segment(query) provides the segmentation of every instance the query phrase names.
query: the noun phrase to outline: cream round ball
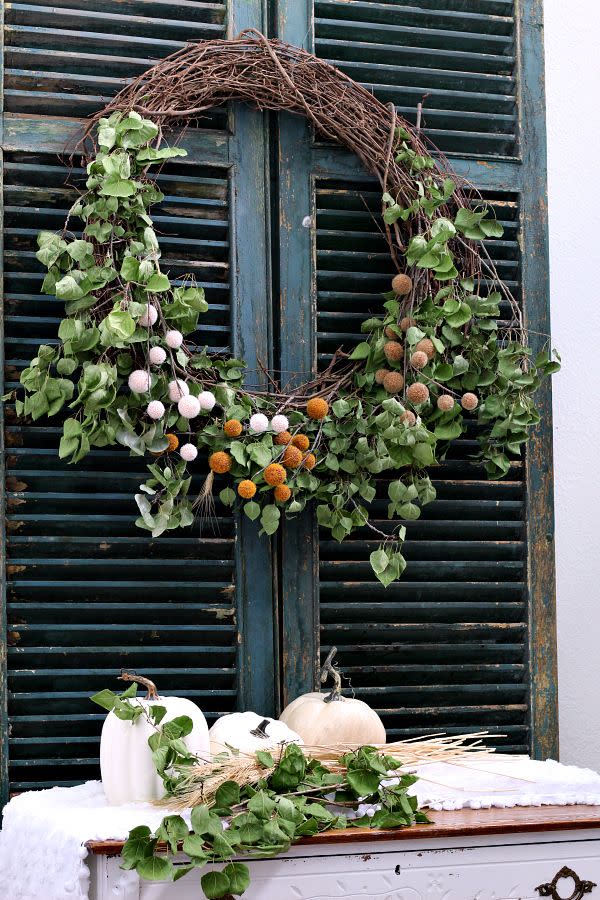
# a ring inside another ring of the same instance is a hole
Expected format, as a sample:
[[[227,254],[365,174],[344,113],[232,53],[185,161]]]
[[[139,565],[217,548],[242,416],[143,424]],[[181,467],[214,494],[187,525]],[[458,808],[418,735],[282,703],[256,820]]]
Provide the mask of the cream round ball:
[[[146,370],[138,369],[130,373],[128,380],[128,386],[133,393],[137,393],[141,394],[149,391],[151,383],[151,376]]]
[[[165,362],[166,358],[166,352],[163,347],[157,346],[153,346],[149,352],[149,359],[152,364],[156,365],[160,365]]]
[[[189,389],[186,383],[180,379],[169,381],[168,390],[169,399],[173,402],[177,402],[184,396],[189,395]]]
[[[256,413],[251,416],[249,424],[252,431],[256,433],[264,433],[269,427],[269,422],[267,416],[261,413]]]
[[[207,411],[211,411],[214,407],[216,403],[216,398],[214,394],[210,391],[202,391],[198,397],[201,409]]]
[[[165,336],[165,340],[169,348],[174,349],[179,349],[183,341],[183,336],[181,332],[177,330],[168,330]]]
[[[189,394],[180,399],[178,403],[178,410],[181,416],[188,419],[192,419],[199,415],[201,407],[198,398]]]
[[[147,407],[147,413],[152,419],[157,420],[161,419],[165,413],[165,406],[161,401],[157,400],[152,400]]]
[[[158,312],[154,305],[148,304],[146,306],[146,310],[138,319],[138,324],[142,326],[149,327],[153,326],[156,322],[158,318]]]
[[[187,443],[182,445],[180,449],[180,456],[187,462],[192,462],[197,458],[198,454],[198,449],[191,443]]]
[[[288,430],[289,426],[289,422],[288,418],[284,415],[279,414],[274,416],[271,420],[271,429],[277,434],[281,433]]]

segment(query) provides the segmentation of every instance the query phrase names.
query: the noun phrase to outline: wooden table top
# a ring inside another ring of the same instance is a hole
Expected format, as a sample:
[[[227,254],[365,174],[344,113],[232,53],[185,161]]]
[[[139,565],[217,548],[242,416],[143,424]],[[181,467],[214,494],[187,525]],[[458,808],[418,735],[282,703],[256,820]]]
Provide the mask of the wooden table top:
[[[295,845],[326,844],[345,844],[396,840],[425,839],[535,832],[546,832],[600,828],[600,806],[545,806],[541,807],[518,807],[510,809],[466,809],[454,811],[428,811],[433,824],[387,830],[350,827],[344,830],[330,831],[311,837],[304,838]],[[123,845],[123,841],[91,841],[86,844],[91,853],[101,855],[119,855]]]

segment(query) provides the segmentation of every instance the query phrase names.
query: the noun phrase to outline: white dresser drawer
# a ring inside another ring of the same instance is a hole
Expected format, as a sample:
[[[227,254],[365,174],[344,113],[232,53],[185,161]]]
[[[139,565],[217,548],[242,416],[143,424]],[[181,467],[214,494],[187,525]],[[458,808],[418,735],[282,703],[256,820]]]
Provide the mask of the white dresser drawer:
[[[528,842],[490,846],[465,846],[434,849],[394,850],[372,853],[330,853],[326,855],[295,856],[250,862],[251,886],[244,895],[245,900],[414,900],[539,900],[538,886],[549,884],[563,867],[570,867],[581,882],[578,889],[571,878],[562,878],[557,883],[558,894],[553,895],[550,887],[546,896],[568,900],[600,899],[600,840],[531,842],[531,835]],[[103,860],[106,871],[97,886],[107,892],[96,894],[98,900],[200,900],[199,874],[191,873],[175,884],[139,882],[136,875],[119,871],[117,859]]]

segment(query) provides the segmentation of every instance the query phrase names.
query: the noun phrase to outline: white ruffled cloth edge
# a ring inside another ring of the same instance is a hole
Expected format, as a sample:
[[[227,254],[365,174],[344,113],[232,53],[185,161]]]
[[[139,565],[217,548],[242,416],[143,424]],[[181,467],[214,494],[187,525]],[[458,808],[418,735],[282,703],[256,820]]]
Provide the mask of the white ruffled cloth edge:
[[[101,782],[88,782],[80,786],[27,792],[12,799],[4,809],[3,829],[0,833],[0,896],[5,900],[88,900],[90,872],[85,862],[87,855],[86,842],[90,840],[124,840],[131,828],[144,824],[155,830],[165,813],[148,804],[130,804],[118,807],[108,807]],[[592,771],[549,761],[542,763],[523,757],[509,757],[498,754],[480,761],[473,759],[467,763],[430,763],[417,768],[420,779],[412,789],[421,807],[448,809],[583,804],[600,806],[600,775]],[[361,804],[356,815],[373,814],[376,808]]]

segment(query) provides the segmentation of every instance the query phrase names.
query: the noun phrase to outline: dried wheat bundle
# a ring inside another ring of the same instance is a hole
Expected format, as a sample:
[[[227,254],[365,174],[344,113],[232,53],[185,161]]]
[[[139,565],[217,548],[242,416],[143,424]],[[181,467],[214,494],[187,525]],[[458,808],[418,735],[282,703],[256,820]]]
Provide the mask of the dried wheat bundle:
[[[227,781],[234,781],[241,787],[254,784],[272,774],[286,745],[282,743],[277,750],[270,750],[275,765],[267,767],[259,761],[254,753],[219,754],[215,759],[190,768],[180,780],[176,792],[158,804],[177,811],[203,804],[214,806],[217,789]],[[402,764],[400,771],[406,772],[413,771],[415,766],[434,762],[457,762],[475,758],[479,759],[491,757],[495,751],[483,744],[483,739],[489,736],[488,732],[476,732],[455,736],[441,735],[413,738],[388,744],[375,745],[377,750]],[[334,773],[345,773],[346,767],[341,760],[344,755],[359,748],[360,744],[345,744],[332,746],[303,746],[302,750],[308,758],[317,760]]]

